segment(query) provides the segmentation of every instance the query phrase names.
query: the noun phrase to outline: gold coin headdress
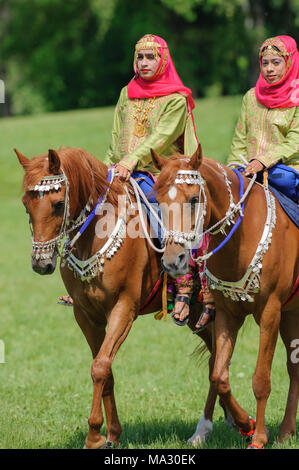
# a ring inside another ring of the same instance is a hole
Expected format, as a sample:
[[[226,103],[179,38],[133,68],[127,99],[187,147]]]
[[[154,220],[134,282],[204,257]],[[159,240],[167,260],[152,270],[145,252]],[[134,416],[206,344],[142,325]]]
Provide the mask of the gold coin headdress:
[[[280,38],[274,37],[266,40],[262,45],[260,49],[259,54],[260,59],[262,58],[261,57],[268,53],[270,53],[284,57],[285,59],[290,55],[286,48],[285,44],[283,42]]]
[[[164,71],[167,61],[167,48],[160,44],[156,42],[154,36],[152,35],[145,35],[137,42],[135,47],[134,62],[134,69],[136,74],[137,68],[137,57],[140,50],[149,50],[153,51],[154,56],[156,60],[159,60],[161,56],[160,53],[159,48],[163,50],[162,61],[161,67],[159,67],[159,69],[158,73],[160,74]]]

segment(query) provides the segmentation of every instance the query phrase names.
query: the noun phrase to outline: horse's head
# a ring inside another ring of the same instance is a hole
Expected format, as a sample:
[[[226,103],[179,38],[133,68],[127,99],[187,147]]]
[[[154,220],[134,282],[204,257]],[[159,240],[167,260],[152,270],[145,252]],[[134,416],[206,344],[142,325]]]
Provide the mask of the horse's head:
[[[175,155],[171,158],[165,159],[152,150],[152,159],[154,164],[161,172],[156,184],[155,188],[157,192],[157,200],[160,204],[163,220],[166,230],[166,235],[164,239],[165,245],[165,250],[162,260],[163,269],[173,277],[179,277],[185,274],[188,270],[190,255],[190,250],[198,244],[202,232],[204,219],[207,211],[207,206],[206,195],[204,189],[204,181],[200,174],[199,169],[202,163],[202,152],[200,144],[197,150],[192,157],[187,157],[183,155]]]
[[[34,271],[40,274],[50,274],[54,272],[56,265],[58,243],[63,236],[68,214],[68,182],[62,169],[60,159],[57,152],[50,149],[47,155],[37,156],[31,160],[27,158],[15,149],[19,161],[25,172],[23,186],[25,193],[22,199],[24,205],[29,215],[32,234],[32,267]]]

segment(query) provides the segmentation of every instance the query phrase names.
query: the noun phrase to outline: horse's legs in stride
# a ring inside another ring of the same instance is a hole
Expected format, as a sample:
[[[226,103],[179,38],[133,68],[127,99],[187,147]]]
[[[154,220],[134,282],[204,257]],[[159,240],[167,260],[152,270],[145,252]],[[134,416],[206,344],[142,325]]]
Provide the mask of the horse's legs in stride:
[[[93,383],[93,397],[91,413],[88,421],[89,425],[89,432],[85,442],[86,448],[98,448],[102,447],[104,443],[100,431],[103,421],[103,416],[100,404],[103,397],[106,411],[109,417],[113,418],[114,397],[111,396],[111,393],[104,397],[105,393],[113,383],[113,379],[111,369],[113,360],[120,346],[127,336],[129,332],[135,317],[134,311],[131,300],[123,298],[117,302],[110,315],[106,335],[103,343],[98,353],[94,359],[92,365],[91,372]],[[119,437],[112,428],[109,432],[109,440],[115,440]]]
[[[188,439],[188,443],[190,443],[194,446],[196,446],[204,444],[208,436],[212,431],[213,426],[212,422],[215,405],[217,397],[217,393],[213,387],[210,381],[210,386],[203,413],[201,418],[197,425],[196,429],[193,435]],[[209,359],[209,380],[210,378],[214,363],[214,356],[212,355],[214,334],[212,334],[212,329],[214,325],[212,325],[202,331],[199,335],[204,342],[211,355]],[[195,329],[195,324],[198,317],[196,317],[196,321],[192,323],[192,319],[188,326],[193,330]]]
[[[240,407],[232,394],[229,381],[229,365],[233,352],[238,332],[243,323],[243,318],[236,317],[228,313],[224,310],[217,309],[217,313],[215,322],[216,340],[216,354],[213,372],[212,371],[211,380],[215,389],[219,395],[221,400],[222,406],[224,405],[226,410],[229,410],[235,424],[245,432],[249,432],[252,427],[248,413]]]
[[[122,429],[118,418],[114,395],[114,382],[112,372],[104,384],[103,399],[106,417],[107,440],[112,442],[118,439],[121,434]],[[76,319],[86,338],[91,350],[93,359],[96,357],[104,340],[106,323],[105,323],[100,326],[92,324],[88,321],[86,317],[79,309],[75,307],[74,312]],[[105,444],[106,440],[104,436],[102,436],[101,445]]]
[[[278,335],[280,318],[280,312],[281,306],[278,300],[272,296],[270,296],[263,311],[259,322],[260,330],[260,334],[259,349],[256,367],[252,380],[253,391],[257,402],[256,421],[256,427],[251,444],[258,447],[264,447],[268,441],[265,424],[265,411],[267,402],[271,389],[271,368]]]
[[[280,427],[279,442],[281,442],[286,439],[291,435],[295,434],[296,430],[296,417],[298,405],[299,391],[299,365],[298,361],[299,331],[298,313],[294,311],[290,312],[283,312],[281,317],[280,330],[281,336],[285,345],[287,353],[287,366],[290,382],[288,397],[284,418]]]

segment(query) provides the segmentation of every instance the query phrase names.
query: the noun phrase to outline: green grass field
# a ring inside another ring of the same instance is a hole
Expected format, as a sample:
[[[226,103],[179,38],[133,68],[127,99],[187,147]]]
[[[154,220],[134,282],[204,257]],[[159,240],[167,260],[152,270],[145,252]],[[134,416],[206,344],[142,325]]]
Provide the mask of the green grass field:
[[[5,346],[4,362],[0,364],[0,449],[82,448],[88,428],[87,421],[91,407],[92,385],[90,376],[91,356],[87,343],[75,321],[71,309],[58,306],[55,300],[65,291],[57,270],[52,276],[42,277],[32,271],[30,262],[31,242],[27,216],[21,202],[21,184],[23,172],[13,151],[14,146],[28,157],[46,152],[50,148],[58,148],[62,145],[84,148],[101,159],[109,143],[113,108],[106,108],[5,119],[0,120],[1,141],[0,156],[0,199],[1,233],[0,268],[0,339]],[[157,321],[151,315],[137,320],[116,358],[113,367],[116,385],[116,398],[123,431],[120,441],[122,449],[184,449],[190,447],[185,443],[193,433],[202,413],[208,389],[208,377],[207,360],[199,368],[196,360],[191,357],[199,340],[186,329],[175,326],[172,321]],[[195,120],[199,138],[203,146],[205,156],[225,161],[240,107],[241,97],[198,100],[196,109]],[[257,355],[259,331],[252,319],[248,318],[240,333],[231,366],[231,383],[234,394],[250,415],[255,416],[255,401],[251,386],[251,379]],[[287,397],[288,381],[285,350],[280,339],[275,354],[272,375],[272,390],[266,412],[266,421],[271,433],[269,448],[275,447]],[[205,447],[213,449],[243,449],[247,444],[236,432],[226,427],[221,408],[217,403],[214,416],[214,431]],[[298,434],[282,448],[299,448]]]

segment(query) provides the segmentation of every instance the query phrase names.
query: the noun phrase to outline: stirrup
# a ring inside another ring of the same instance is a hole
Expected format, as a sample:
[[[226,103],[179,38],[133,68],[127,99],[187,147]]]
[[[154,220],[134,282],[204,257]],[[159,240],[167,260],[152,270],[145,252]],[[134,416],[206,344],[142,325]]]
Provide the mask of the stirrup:
[[[183,326],[187,324],[189,321],[189,316],[187,316],[185,320],[181,321],[175,318],[174,319],[174,315],[180,314],[183,310],[185,306],[186,305],[190,306],[190,300],[188,296],[182,295],[177,295],[175,299],[175,303],[178,302],[183,302],[183,305],[180,311],[179,312],[173,311],[172,315],[171,315],[174,322],[175,323],[179,326]]]
[[[195,329],[193,332],[194,334],[198,333],[202,331],[211,323],[215,320],[216,310],[215,306],[214,308],[207,307],[206,304],[203,308],[202,312],[196,325],[199,325],[200,327]],[[203,317],[204,314],[207,314],[211,317],[205,325],[201,325],[201,321]]]

